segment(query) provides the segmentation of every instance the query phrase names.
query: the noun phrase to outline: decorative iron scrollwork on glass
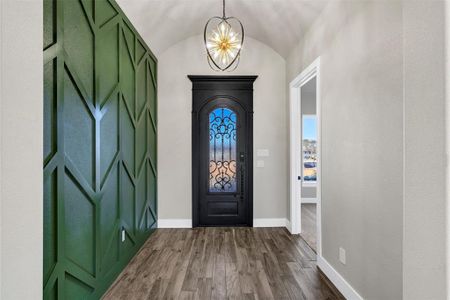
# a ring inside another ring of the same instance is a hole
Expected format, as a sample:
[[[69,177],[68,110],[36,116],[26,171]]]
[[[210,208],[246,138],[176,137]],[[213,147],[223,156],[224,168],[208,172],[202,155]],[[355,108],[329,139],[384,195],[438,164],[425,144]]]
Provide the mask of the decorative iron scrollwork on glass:
[[[237,140],[236,113],[228,108],[216,108],[209,114],[209,130],[210,134],[209,151],[209,156],[210,160],[209,165],[209,170],[210,174],[209,179],[209,192],[236,192],[237,188],[236,173]]]

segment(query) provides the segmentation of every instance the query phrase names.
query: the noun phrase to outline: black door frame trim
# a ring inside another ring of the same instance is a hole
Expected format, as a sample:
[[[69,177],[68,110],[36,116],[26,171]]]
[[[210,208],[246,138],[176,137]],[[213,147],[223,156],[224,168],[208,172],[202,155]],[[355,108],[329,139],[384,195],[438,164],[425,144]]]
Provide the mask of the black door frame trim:
[[[251,98],[245,106],[245,110],[247,114],[247,140],[247,144],[250,150],[248,154],[247,164],[248,168],[247,172],[249,180],[248,187],[247,226],[252,227],[253,225],[253,134],[253,84],[258,76],[251,75],[245,76],[224,76],[202,75],[187,75],[192,83],[192,174],[192,227],[199,227],[199,190],[198,181],[193,178],[199,178],[200,160],[198,148],[200,140],[200,129],[198,115],[201,109],[210,98],[216,98],[221,95],[225,95],[225,91],[230,90],[251,91]],[[218,94],[210,96],[208,100],[204,99],[201,103],[196,103],[195,98],[196,91],[204,90],[215,90]]]

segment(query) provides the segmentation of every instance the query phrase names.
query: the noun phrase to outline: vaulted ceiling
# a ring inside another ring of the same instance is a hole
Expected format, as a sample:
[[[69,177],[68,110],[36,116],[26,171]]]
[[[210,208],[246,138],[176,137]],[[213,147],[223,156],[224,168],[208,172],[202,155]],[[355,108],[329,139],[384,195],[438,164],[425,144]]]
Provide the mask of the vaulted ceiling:
[[[222,0],[116,0],[157,56],[172,45],[193,35],[202,34],[205,23],[211,16],[222,16]],[[290,51],[321,12],[329,0],[227,0],[226,5],[227,16],[234,16],[240,19],[244,26],[246,35],[265,43],[286,58]]]

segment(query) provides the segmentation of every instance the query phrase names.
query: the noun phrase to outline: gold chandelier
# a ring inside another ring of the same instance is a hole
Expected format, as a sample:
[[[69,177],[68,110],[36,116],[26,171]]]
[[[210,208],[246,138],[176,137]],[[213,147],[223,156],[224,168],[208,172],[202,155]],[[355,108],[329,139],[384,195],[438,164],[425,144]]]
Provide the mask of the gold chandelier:
[[[240,20],[234,17],[226,17],[225,10],[225,0],[223,0],[223,13],[222,17],[215,16],[209,19],[206,24],[204,30],[204,41],[207,54],[207,59],[210,66],[213,70],[220,71],[232,71],[236,69],[240,60],[240,54],[244,39],[244,29]],[[239,31],[235,31],[237,27]]]

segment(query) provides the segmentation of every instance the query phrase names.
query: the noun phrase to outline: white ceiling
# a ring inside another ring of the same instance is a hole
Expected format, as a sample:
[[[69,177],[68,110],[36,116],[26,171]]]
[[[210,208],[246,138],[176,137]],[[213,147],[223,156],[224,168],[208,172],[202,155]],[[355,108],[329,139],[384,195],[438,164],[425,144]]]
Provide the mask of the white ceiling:
[[[212,16],[222,16],[222,0],[117,0],[118,3],[156,55],[161,53],[172,45],[193,35],[202,34],[205,23]],[[226,0],[227,16],[234,16],[240,19],[244,26],[245,34],[266,44],[285,57],[320,13],[329,0]]]

